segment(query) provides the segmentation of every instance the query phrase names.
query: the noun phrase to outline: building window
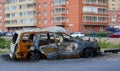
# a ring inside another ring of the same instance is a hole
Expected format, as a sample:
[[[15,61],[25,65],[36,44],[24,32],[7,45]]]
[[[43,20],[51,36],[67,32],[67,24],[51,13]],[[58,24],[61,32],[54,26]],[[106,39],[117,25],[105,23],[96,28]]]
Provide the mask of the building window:
[[[54,10],[51,10],[51,15],[54,15]]]
[[[52,17],[51,19],[51,23],[53,24],[54,23],[54,19]]]
[[[0,21],[0,26],[2,26],[2,23]]]
[[[112,0],[112,2],[115,2],[115,0]]]
[[[98,13],[98,8],[97,7],[89,6],[84,6],[83,8],[83,12],[87,12]]]
[[[27,0],[19,0],[19,2],[23,2]]]
[[[104,27],[102,26],[100,26],[100,31],[104,31]]]
[[[44,24],[47,24],[47,19],[44,19]]]
[[[36,4],[34,3],[30,3],[32,4],[27,4],[27,8],[31,8],[36,7]]]
[[[69,10],[67,9],[66,8],[66,13],[69,14]]]
[[[68,5],[69,4],[68,0],[66,0],[66,4]]]
[[[25,9],[27,7],[26,4],[22,4],[24,5],[19,5],[19,9]]]
[[[41,20],[39,18],[38,23],[41,24]]]
[[[41,16],[41,12],[40,13],[39,11],[38,16]]]
[[[47,16],[47,12],[45,10],[44,12],[44,16]]]
[[[66,22],[69,22],[69,18],[66,18]]]
[[[44,3],[44,8],[48,7],[47,6],[47,3]]]
[[[2,16],[0,14],[0,19],[2,19]]]
[[[54,2],[51,2],[51,7],[55,6],[54,5]]]
[[[55,5],[65,5],[66,4],[66,0],[54,0]]]
[[[41,8],[41,5],[39,3],[38,8]]]

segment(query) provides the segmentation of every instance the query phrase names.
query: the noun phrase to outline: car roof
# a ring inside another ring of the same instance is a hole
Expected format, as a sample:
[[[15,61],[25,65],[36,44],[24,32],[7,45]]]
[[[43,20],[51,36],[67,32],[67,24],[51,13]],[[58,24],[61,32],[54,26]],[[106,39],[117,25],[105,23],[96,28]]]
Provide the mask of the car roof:
[[[56,26],[54,27],[46,27],[42,29],[38,28],[34,28],[34,29],[29,28],[21,30],[16,31],[16,33],[20,34],[26,32],[62,32],[66,33],[66,30],[65,29],[61,27]]]
[[[42,31],[53,32],[62,32],[67,33],[67,32],[64,28],[56,26],[54,27],[47,27],[42,29]]]

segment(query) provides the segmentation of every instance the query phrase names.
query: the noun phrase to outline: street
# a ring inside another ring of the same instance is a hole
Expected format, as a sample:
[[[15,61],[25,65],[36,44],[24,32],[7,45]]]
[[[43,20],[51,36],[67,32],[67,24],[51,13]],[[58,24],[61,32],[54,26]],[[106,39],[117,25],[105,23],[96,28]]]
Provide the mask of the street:
[[[0,71],[120,71],[120,54],[104,54],[103,56],[99,56],[94,58],[81,58],[75,59],[77,58],[71,59],[67,59],[51,60],[41,60],[37,62],[21,61],[14,61],[9,59],[8,55],[1,55],[0,58]]]

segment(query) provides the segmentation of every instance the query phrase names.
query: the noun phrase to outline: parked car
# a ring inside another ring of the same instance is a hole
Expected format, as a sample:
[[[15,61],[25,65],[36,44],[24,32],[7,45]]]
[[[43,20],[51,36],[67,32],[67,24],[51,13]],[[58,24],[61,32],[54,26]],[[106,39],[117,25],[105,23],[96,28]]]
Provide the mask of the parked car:
[[[80,32],[74,32],[70,35],[73,37],[84,37],[86,35],[84,33]]]
[[[7,32],[6,35],[7,36],[9,37],[14,35],[14,33],[12,32]]]
[[[116,32],[116,33],[109,34],[108,37],[115,38],[120,38],[120,32]]]
[[[1,37],[2,36],[6,36],[7,32],[0,32]]]
[[[9,54],[12,59],[25,59],[29,60],[34,61],[42,59],[50,59],[67,58],[75,58],[84,57],[88,58],[96,56],[100,51],[100,48],[97,42],[98,41],[86,41],[78,39],[73,38],[68,34],[67,34],[65,29],[60,27],[45,27],[47,28],[36,30],[26,30],[16,31],[16,32],[13,37],[11,44],[10,52]]]

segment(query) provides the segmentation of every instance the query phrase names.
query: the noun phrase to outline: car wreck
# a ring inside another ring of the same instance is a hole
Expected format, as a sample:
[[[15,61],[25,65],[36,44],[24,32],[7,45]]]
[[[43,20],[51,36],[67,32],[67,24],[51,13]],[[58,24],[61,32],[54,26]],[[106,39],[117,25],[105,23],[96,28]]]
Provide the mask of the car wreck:
[[[69,34],[67,34],[66,30],[61,27],[45,27],[47,28],[40,29],[30,30],[26,30],[16,31],[16,33],[14,35],[11,43],[11,47],[10,52],[9,54],[12,59],[22,59],[34,61],[37,61],[41,59],[51,59],[68,58],[77,58],[84,57],[88,58],[96,56],[100,51],[100,48],[97,42],[98,41],[90,41],[79,39],[72,38]]]

